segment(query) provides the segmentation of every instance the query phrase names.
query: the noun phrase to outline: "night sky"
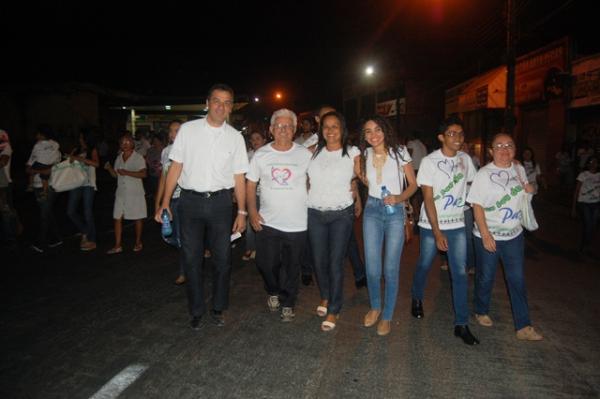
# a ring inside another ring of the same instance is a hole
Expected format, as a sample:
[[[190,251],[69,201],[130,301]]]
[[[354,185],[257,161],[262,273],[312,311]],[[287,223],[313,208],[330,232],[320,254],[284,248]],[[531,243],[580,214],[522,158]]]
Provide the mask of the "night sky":
[[[360,79],[364,66],[371,61],[378,70],[391,71],[405,77],[443,76],[456,82],[501,64],[505,38],[504,12],[506,0],[370,0],[366,1],[339,1],[199,2],[193,7],[183,2],[166,2],[155,7],[142,4],[125,6],[126,1],[70,4],[62,1],[49,1],[37,6],[24,5],[19,9],[2,9],[5,49],[1,84],[9,89],[59,84],[70,81],[88,82],[142,94],[177,96],[202,96],[213,82],[227,82],[240,94],[270,96],[276,90],[284,91],[291,105],[299,108],[314,107],[321,103],[340,101],[342,83]],[[587,54],[600,51],[599,41],[592,39],[592,28],[596,22],[588,1],[517,0],[519,52],[530,51],[569,33],[578,39],[578,53]]]

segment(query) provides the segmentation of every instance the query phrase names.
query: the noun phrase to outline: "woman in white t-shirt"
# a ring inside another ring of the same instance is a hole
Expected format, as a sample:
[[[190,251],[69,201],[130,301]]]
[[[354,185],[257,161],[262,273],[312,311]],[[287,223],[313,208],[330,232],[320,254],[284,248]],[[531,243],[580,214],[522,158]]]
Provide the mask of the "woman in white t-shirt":
[[[113,168],[109,163],[105,167],[113,177],[117,178],[117,189],[115,195],[115,199],[113,212],[115,239],[115,245],[106,253],[110,255],[123,252],[122,244],[121,240],[122,236],[122,219],[135,220],[135,243],[133,251],[138,252],[142,250],[142,244],[141,237],[143,226],[143,221],[147,216],[147,210],[142,179],[146,177],[146,164],[144,158],[134,150],[135,144],[131,135],[127,134],[120,138],[120,147],[121,153],[118,154]]]
[[[575,218],[577,206],[579,208],[582,220],[582,237],[579,250],[581,252],[590,249],[600,218],[600,173],[598,170],[598,157],[592,156],[587,159],[585,166],[586,170],[580,173],[577,178],[577,183],[573,200],[572,214]]]
[[[328,112],[321,119],[319,141],[308,168],[309,183],[308,202],[308,231],[317,281],[319,287],[321,302],[317,309],[317,314],[322,317],[326,315],[326,319],[321,323],[322,331],[330,331],[334,329],[343,303],[343,288],[344,262],[355,214],[360,215],[360,209],[355,209],[354,204],[357,193],[352,191],[352,181],[355,175],[355,168],[359,167],[360,152],[357,147],[348,145],[348,130],[343,116],[337,112]]]
[[[491,297],[498,261],[502,260],[511,303],[517,339],[531,341],[540,340],[544,338],[531,326],[524,275],[524,241],[520,207],[522,194],[533,192],[533,187],[527,183],[524,167],[513,162],[516,148],[511,136],[501,133],[494,137],[489,151],[493,161],[479,170],[475,177],[466,200],[473,206],[476,225],[474,227],[476,258],[476,274],[474,306],[476,319],[482,326],[491,327],[493,322],[489,315]]]
[[[84,131],[79,136],[79,146],[73,150],[70,156],[70,162],[77,161],[83,164],[87,177],[83,185],[70,191],[68,201],[67,214],[82,235],[80,245],[81,251],[90,251],[96,249],[96,234],[93,209],[94,196],[97,189],[96,184],[96,169],[99,165],[99,156],[95,144],[95,140],[91,131]],[[83,201],[83,210],[84,220],[81,219],[77,209],[80,201]]]
[[[417,189],[415,176],[408,150],[398,144],[398,139],[389,121],[384,117],[377,115],[367,119],[362,128],[361,137],[361,155],[359,175],[367,187],[369,195],[364,209],[363,220],[363,235],[365,251],[367,282],[370,300],[370,309],[364,318],[364,327],[374,326],[381,315],[377,328],[378,335],[385,335],[389,334],[398,291],[400,260],[404,244],[405,203]],[[381,288],[382,267],[385,281],[384,303],[382,305]],[[391,194],[381,198],[384,186]],[[384,240],[385,244],[382,263],[382,252]],[[404,177],[409,185],[404,187]]]

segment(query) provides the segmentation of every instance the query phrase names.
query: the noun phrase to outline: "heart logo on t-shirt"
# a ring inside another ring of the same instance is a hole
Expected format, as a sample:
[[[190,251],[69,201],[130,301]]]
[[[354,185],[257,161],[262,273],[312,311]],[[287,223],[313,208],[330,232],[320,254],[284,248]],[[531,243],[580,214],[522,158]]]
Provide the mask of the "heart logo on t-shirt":
[[[510,174],[506,171],[500,171],[498,172],[494,172],[489,175],[491,182],[499,186],[505,190],[507,185],[508,185],[510,178]]]
[[[272,168],[271,174],[272,176],[272,180],[273,180],[279,184],[284,186],[288,185],[287,181],[288,181],[292,174],[289,168]]]
[[[438,161],[437,165],[438,169],[442,172],[449,178],[450,178],[452,173],[454,169],[454,161],[452,160],[445,159],[441,161]]]

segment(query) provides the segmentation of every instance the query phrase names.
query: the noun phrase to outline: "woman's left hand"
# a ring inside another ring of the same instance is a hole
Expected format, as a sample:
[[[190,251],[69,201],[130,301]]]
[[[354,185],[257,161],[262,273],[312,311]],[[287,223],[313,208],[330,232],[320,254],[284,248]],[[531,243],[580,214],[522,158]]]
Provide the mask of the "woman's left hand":
[[[387,195],[383,200],[383,201],[385,205],[395,205],[400,202],[398,200],[399,196],[397,195]]]
[[[527,183],[528,184],[525,184],[524,188],[525,192],[529,193],[533,193],[535,190],[533,186],[531,184]]]

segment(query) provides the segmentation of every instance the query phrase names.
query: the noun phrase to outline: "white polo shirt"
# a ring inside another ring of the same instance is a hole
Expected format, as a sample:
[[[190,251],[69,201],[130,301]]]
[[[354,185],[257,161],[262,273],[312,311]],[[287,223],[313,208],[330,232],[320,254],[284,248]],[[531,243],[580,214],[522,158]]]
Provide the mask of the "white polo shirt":
[[[177,184],[184,189],[202,192],[212,192],[234,187],[234,175],[246,173],[248,169],[248,160],[245,142],[241,134],[225,122],[219,127],[211,127],[205,119],[199,119],[182,124],[168,157],[173,161],[184,164]]]

